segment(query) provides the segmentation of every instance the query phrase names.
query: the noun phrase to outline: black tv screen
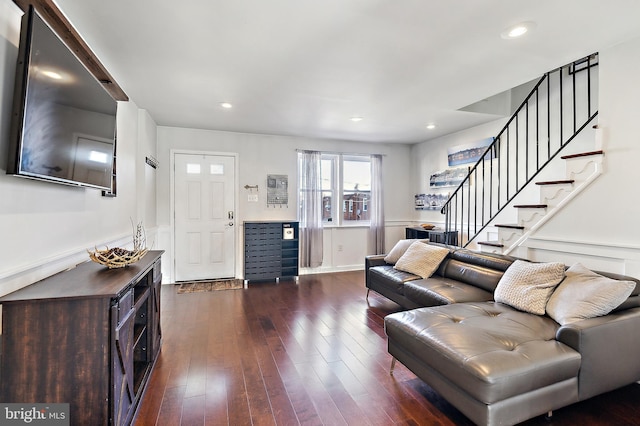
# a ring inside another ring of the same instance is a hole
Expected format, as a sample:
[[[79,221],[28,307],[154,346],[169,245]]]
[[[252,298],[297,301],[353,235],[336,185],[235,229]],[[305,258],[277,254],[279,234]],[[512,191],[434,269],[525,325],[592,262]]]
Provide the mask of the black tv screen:
[[[117,103],[32,7],[23,17],[16,74],[9,158],[7,173],[73,185],[92,187],[111,192],[115,148]]]

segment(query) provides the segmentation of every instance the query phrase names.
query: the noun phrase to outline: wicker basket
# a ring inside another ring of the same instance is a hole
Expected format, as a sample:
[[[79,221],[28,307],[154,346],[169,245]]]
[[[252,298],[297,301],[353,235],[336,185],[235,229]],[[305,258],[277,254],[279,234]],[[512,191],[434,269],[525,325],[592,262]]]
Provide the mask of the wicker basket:
[[[88,251],[91,260],[102,265],[106,266],[111,269],[116,268],[121,268],[138,261],[148,252],[147,248],[132,251],[120,248],[108,248],[104,250]]]

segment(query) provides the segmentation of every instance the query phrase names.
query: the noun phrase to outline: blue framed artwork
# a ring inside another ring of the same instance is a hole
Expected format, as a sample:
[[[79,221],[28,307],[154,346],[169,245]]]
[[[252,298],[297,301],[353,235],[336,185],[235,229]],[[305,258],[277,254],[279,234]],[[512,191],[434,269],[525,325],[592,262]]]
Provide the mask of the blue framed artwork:
[[[493,136],[473,143],[455,146],[448,148],[448,166],[454,166],[471,163],[476,163],[481,157],[488,147],[494,140]],[[486,154],[485,159],[488,160],[495,158],[493,150]]]

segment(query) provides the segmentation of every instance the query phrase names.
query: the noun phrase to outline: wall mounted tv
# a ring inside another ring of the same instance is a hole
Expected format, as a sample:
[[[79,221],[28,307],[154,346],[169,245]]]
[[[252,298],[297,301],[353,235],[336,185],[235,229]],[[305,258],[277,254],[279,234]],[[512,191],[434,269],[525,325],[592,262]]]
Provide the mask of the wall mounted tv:
[[[111,192],[113,180],[116,131],[116,117],[117,103],[96,78],[92,75],[34,9],[30,7],[23,17],[17,65],[7,173],[32,178],[72,185],[91,187]]]

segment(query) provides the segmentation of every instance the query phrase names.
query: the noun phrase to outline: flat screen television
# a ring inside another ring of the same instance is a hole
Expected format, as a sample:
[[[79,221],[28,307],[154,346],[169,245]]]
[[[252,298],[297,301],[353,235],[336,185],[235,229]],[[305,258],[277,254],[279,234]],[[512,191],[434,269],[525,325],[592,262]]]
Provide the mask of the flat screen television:
[[[10,137],[7,173],[20,176],[72,185],[98,188],[108,193],[112,191],[116,134],[116,119],[117,103],[94,76],[88,70],[31,6],[23,18],[20,37]]]

